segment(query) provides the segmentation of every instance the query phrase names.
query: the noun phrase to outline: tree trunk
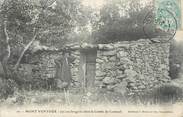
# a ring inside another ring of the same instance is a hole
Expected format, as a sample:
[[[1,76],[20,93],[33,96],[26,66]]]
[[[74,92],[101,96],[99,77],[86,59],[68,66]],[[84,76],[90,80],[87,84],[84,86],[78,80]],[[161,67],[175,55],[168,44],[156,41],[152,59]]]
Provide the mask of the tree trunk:
[[[18,68],[23,57],[25,53],[29,48],[36,38],[37,36],[37,32],[33,37],[31,41],[26,45],[19,58],[14,68],[14,69],[16,72]]]
[[[5,36],[5,42],[3,46],[4,46],[4,49],[2,51],[3,55],[2,53],[2,57],[1,61],[4,72],[4,77],[6,77],[7,79],[8,74],[8,70],[7,66],[8,60],[10,56],[11,51],[10,50],[9,40],[9,36],[7,32],[7,23],[8,22],[4,21],[3,28],[4,38]]]

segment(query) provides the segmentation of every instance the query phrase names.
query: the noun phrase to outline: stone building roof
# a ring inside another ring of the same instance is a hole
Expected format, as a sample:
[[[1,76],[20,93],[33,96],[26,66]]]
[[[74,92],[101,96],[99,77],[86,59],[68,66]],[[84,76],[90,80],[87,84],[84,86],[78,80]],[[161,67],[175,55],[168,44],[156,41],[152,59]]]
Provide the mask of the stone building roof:
[[[138,43],[141,44],[139,43],[144,44],[144,43],[149,44],[157,44],[155,43],[151,43],[151,41],[147,39],[141,39],[137,41],[123,41],[115,43],[103,44],[91,44],[87,43],[77,44],[68,44],[64,46],[65,47],[59,49],[57,48],[49,47],[41,45],[34,50],[33,53],[36,52],[44,52],[42,51],[46,52],[44,51],[49,52],[58,52],[67,51],[82,50],[87,50],[91,49],[104,50],[104,51],[107,50],[111,50],[115,48],[121,47],[128,48],[130,44],[134,44]],[[169,42],[164,42],[167,43],[171,43]]]

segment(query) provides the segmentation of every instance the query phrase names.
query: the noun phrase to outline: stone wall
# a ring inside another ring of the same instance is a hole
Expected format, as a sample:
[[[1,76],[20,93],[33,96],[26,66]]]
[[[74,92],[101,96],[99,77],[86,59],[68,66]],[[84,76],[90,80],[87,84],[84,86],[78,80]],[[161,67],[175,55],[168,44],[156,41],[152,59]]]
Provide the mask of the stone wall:
[[[54,59],[56,59],[61,55],[58,53],[53,53],[55,54],[48,52],[44,52],[40,54],[30,55],[29,58],[28,63],[21,64],[19,68],[19,72],[20,72],[24,79],[24,80],[39,79],[45,79],[54,78],[55,73],[56,69],[55,66]]]
[[[156,86],[160,85],[169,81],[170,80],[169,76],[169,51],[170,43],[152,43],[147,40],[138,40],[140,41],[123,42],[107,44],[102,44],[94,45],[84,44],[80,46],[71,46],[70,49],[71,57],[74,59],[70,65],[71,67],[72,78],[76,81],[83,82],[84,80],[80,78],[79,74],[80,70],[80,50],[83,49],[89,50],[93,48],[97,48],[96,69],[96,75],[95,80],[94,87],[108,89],[106,90],[113,91],[123,93],[127,91],[130,93],[140,93],[147,89],[151,89]],[[56,68],[56,64],[55,66],[54,60],[62,56],[62,52],[56,51],[48,52],[46,51],[39,54],[35,54],[35,56],[31,56],[28,64],[23,64],[20,71],[25,74],[25,73],[29,74],[29,77],[33,78],[44,79],[55,78]]]
[[[156,86],[168,82],[170,79],[168,75],[169,75],[169,50],[170,44],[168,43],[159,44],[157,43],[150,43],[150,41],[144,40],[138,40],[140,41],[127,42],[123,42],[112,44],[105,44],[99,45],[99,49],[97,53],[96,74],[96,82],[95,82],[97,86],[106,88],[108,90],[112,90],[112,91],[124,93],[126,90],[130,93],[140,93],[144,91],[146,89],[151,89]]]
[[[58,60],[63,56],[61,51],[42,51],[42,52],[36,53],[33,54],[28,57],[29,58],[28,62],[20,65],[19,70],[20,76],[23,80],[28,81],[30,81],[34,79],[40,79],[45,80],[52,79],[56,79],[56,66],[55,62],[56,58]],[[72,56],[73,60],[70,65],[71,69],[72,77],[74,80],[77,80],[78,76],[79,68],[79,61],[80,55],[79,51],[70,51],[70,55]]]

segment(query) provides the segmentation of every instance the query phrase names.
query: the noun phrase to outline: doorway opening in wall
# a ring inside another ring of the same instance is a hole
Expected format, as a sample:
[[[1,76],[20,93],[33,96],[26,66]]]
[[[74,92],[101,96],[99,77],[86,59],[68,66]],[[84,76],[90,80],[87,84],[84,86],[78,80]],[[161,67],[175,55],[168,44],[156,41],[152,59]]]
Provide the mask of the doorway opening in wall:
[[[88,50],[82,50],[80,56],[80,76],[82,79],[81,78],[82,82],[82,85],[84,90],[91,90],[89,89],[94,88],[94,84],[96,72],[96,64],[97,50],[95,49],[88,49],[90,50],[86,49]]]

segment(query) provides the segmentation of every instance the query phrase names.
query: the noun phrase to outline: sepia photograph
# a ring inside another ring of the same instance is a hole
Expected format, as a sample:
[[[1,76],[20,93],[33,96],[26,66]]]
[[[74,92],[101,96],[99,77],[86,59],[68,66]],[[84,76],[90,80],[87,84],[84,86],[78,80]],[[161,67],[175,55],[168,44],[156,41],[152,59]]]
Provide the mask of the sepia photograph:
[[[34,116],[39,117],[48,116],[79,117],[90,116],[95,117],[101,116],[108,117],[113,116],[138,117],[173,117],[183,117],[183,0],[0,0],[0,117],[30,117]]]

